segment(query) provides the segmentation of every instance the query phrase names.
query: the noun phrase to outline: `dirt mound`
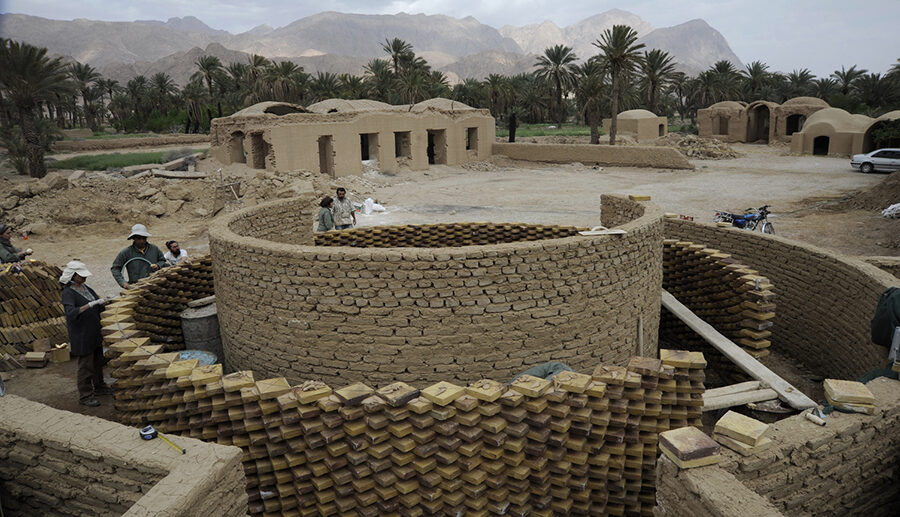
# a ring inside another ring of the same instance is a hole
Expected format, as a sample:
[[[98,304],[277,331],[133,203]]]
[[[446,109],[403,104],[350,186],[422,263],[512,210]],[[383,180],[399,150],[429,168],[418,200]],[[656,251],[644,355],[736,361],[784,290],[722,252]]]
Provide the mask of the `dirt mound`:
[[[894,172],[889,175],[879,184],[869,189],[850,196],[835,204],[833,208],[840,209],[849,209],[853,208],[858,209],[881,211],[893,204],[900,203],[900,172]]]
[[[689,158],[712,159],[728,159],[740,157],[742,155],[726,144],[718,139],[672,133],[656,139],[651,144],[658,146],[663,146],[674,147],[685,156]]]

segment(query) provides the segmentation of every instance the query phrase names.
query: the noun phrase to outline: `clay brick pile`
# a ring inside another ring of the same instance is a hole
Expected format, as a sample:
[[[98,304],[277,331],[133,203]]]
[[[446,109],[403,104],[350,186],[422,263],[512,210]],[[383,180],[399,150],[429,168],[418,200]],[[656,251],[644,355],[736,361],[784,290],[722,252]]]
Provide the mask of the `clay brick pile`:
[[[58,267],[37,261],[21,263],[21,269],[9,269],[7,264],[0,268],[0,357],[5,353],[14,355],[31,351],[29,344],[38,339],[47,338],[54,344],[62,343],[68,340],[61,300],[61,286],[58,281],[61,271]]]
[[[143,279],[117,299],[106,306],[101,318],[103,333],[107,342],[114,342],[125,337],[148,337],[151,343],[163,345],[166,350],[179,350],[184,348],[180,314],[185,309],[187,302],[214,294],[214,285],[212,273],[212,262],[209,255],[192,260],[191,264],[184,264],[165,268],[150,277]]]
[[[701,318],[757,359],[765,358],[769,353],[771,330],[775,313],[775,296],[772,283],[756,271],[734,260],[730,255],[697,243],[667,239],[664,243],[663,264],[664,272],[663,287]],[[661,315],[661,335],[667,340],[691,345],[693,349],[702,350],[719,367],[729,369],[731,363],[668,311],[663,311]]]
[[[314,237],[316,246],[344,246],[370,248],[401,247],[436,248],[494,244],[564,238],[576,235],[587,228],[551,225],[547,226],[518,223],[514,224],[480,223],[448,223],[425,225],[399,225],[356,228],[349,230],[316,233]]]
[[[601,365],[590,375],[564,371],[550,381],[524,375],[509,385],[486,379],[462,386],[443,381],[420,390],[400,381],[375,389],[359,382],[336,390],[316,380],[292,386],[283,378],[257,380],[250,370],[223,375],[221,365],[198,367],[196,360],[179,361],[177,352],[165,352],[146,338],[123,338],[112,345],[117,408],[123,422],[138,426],[153,424],[161,431],[242,447],[250,509],[252,515],[379,515],[391,513],[402,515],[448,514],[461,515],[651,515],[655,500],[655,473],[658,433],[675,427],[700,424],[705,360],[699,352],[670,352],[667,360],[633,358],[627,367]]]

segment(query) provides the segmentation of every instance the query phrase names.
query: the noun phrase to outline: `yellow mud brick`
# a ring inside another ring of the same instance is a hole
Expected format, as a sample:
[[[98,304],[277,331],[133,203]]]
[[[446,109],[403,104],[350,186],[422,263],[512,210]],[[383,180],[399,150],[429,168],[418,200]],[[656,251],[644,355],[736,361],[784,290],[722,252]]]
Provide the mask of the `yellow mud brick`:
[[[623,385],[628,371],[624,367],[609,365],[605,365],[601,364],[596,367],[592,374],[593,379],[604,383],[608,385]]]
[[[356,383],[339,389],[334,392],[338,397],[341,400],[347,404],[353,406],[359,405],[366,398],[375,393],[375,390],[369,386],[363,383]]]
[[[411,411],[416,414],[423,414],[429,412],[433,407],[433,403],[424,397],[420,396],[412,400],[408,403],[406,407]]]
[[[758,446],[769,428],[768,424],[762,422],[733,411],[728,411],[716,424],[714,430],[715,433],[734,439],[751,446]]]
[[[753,446],[734,439],[730,437],[716,433],[713,438],[719,443],[734,451],[739,453],[744,456],[750,456],[762,452],[771,448],[773,442],[770,438],[763,437],[757,445]]]
[[[132,362],[147,358],[159,352],[164,348],[160,345],[150,345],[148,346],[144,346],[138,347],[133,350],[122,355],[121,358],[126,361]]]
[[[693,468],[711,465],[719,462],[721,458],[720,454],[715,454],[691,460],[683,460],[678,458],[675,454],[665,447],[661,447],[662,453],[680,468],[683,469]],[[692,427],[685,427],[685,429],[695,429]]]
[[[874,414],[875,405],[869,404],[865,404],[846,402],[832,401],[826,394],[826,400],[836,408],[846,411],[871,415]]]
[[[444,381],[442,381],[422,390],[421,395],[428,400],[439,406],[446,406],[461,396],[465,394],[466,388]]]
[[[641,375],[654,376],[658,376],[663,363],[658,359],[646,357],[633,357],[629,360],[628,369]]]
[[[332,389],[321,381],[315,381],[311,380],[305,382],[299,386],[293,388],[294,395],[301,404],[310,404],[320,399],[327,397],[332,394]]]
[[[241,388],[254,386],[254,377],[252,371],[239,371],[223,376],[222,381],[222,386],[225,392],[235,392],[240,391]]]
[[[211,365],[199,366],[192,371],[190,375],[190,381],[193,386],[205,385],[221,377],[223,372],[223,368],[221,364],[213,364]]]
[[[552,382],[529,375],[522,375],[511,384],[511,388],[526,396],[533,397],[538,397],[546,393],[551,388]]]
[[[664,365],[672,366],[678,368],[705,368],[707,364],[702,352],[697,352],[677,350],[660,349],[660,359]]]
[[[584,393],[587,388],[593,380],[590,375],[582,374],[576,372],[566,371],[562,371],[553,377],[553,382],[555,386],[572,393]]]
[[[865,404],[874,404],[874,397],[870,390],[862,383],[854,381],[831,379],[825,379],[824,384],[825,395],[831,400],[838,402]]]
[[[490,402],[496,401],[503,393],[503,386],[500,382],[488,379],[483,379],[473,383],[466,388],[466,393],[479,400]]]
[[[593,381],[587,388],[585,391],[586,394],[593,397],[603,397],[606,392],[606,384],[602,382],[597,381]]]
[[[376,394],[393,407],[401,407],[411,400],[419,396],[420,392],[419,390],[403,382],[395,382],[377,390]]]
[[[279,378],[274,378],[257,381],[256,386],[259,391],[262,400],[274,399],[290,391],[291,387],[287,380],[283,377],[277,377]]]
[[[641,195],[629,194],[629,199],[633,201],[649,201],[651,200],[651,196],[647,195]]]
[[[172,363],[166,368],[165,377],[169,379],[190,375],[193,369],[197,367],[200,361],[196,359],[189,359],[191,360],[177,361]]]
[[[697,428],[688,426],[664,432],[659,434],[659,447],[672,458],[683,462],[703,459],[712,456],[717,456],[720,449],[718,443]]]

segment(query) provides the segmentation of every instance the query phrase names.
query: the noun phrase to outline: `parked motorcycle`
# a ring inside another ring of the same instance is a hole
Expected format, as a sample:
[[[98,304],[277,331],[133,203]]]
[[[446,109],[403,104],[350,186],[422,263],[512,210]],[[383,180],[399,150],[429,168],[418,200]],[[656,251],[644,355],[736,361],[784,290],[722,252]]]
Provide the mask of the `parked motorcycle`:
[[[724,222],[729,223],[735,227],[745,229],[752,231],[759,227],[761,232],[768,234],[776,234],[772,224],[767,218],[770,213],[768,204],[757,209],[749,208],[742,214],[733,213],[722,210],[716,210],[714,218],[715,223]]]

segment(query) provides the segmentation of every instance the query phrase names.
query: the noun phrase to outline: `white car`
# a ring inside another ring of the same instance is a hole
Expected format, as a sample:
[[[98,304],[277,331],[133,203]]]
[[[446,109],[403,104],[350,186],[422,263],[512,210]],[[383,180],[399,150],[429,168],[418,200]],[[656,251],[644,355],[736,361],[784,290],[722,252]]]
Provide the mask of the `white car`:
[[[858,169],[863,173],[870,173],[874,171],[892,172],[900,170],[900,149],[892,148],[885,148],[876,150],[866,154],[861,154],[853,155],[850,162],[851,166]]]

